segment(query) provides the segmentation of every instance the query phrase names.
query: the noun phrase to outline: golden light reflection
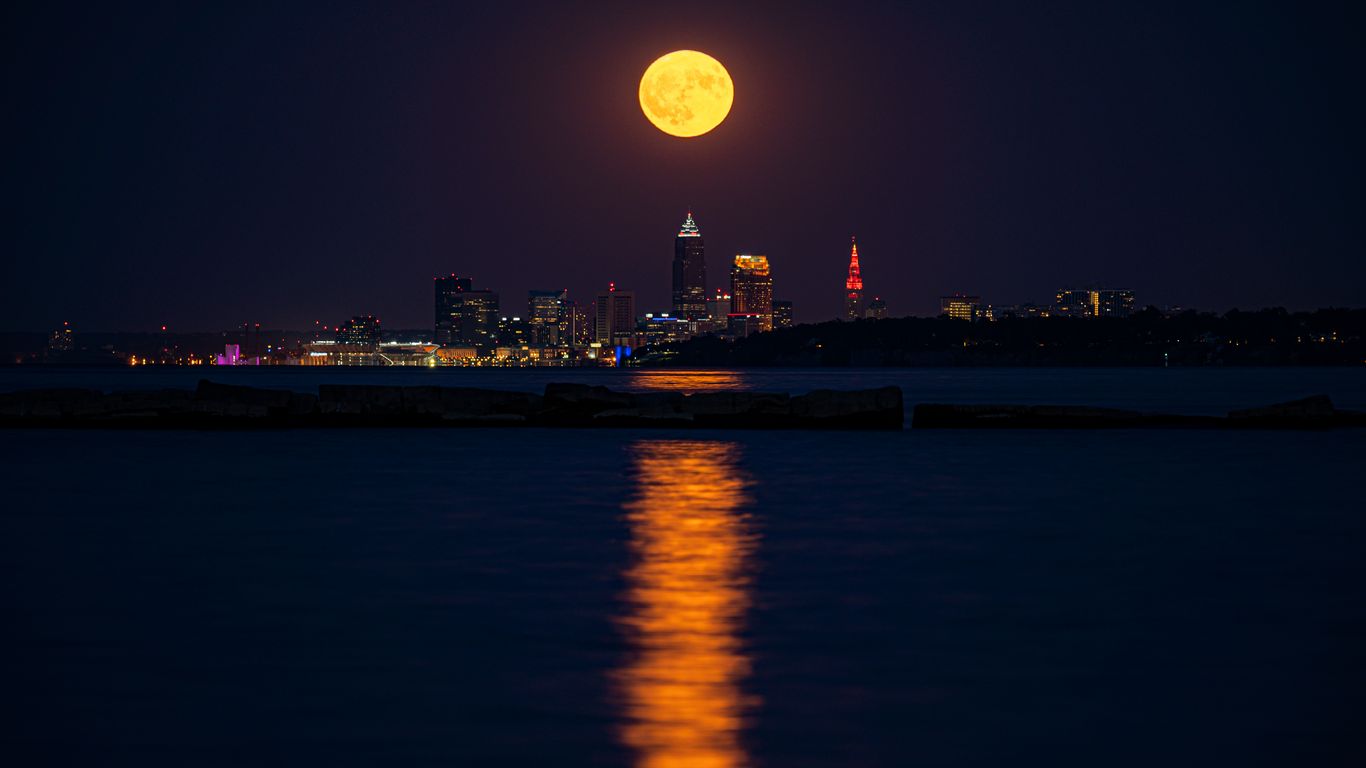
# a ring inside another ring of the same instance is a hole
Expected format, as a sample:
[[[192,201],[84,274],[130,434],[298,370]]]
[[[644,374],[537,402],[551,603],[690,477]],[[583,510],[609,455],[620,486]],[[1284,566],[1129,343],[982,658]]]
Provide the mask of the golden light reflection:
[[[677,391],[686,393],[732,390],[743,388],[744,377],[741,373],[729,371],[697,370],[693,371],[649,370],[632,371],[631,384],[645,390],[656,390]]]
[[[630,637],[634,656],[616,675],[625,708],[622,741],[636,752],[640,768],[721,768],[749,764],[739,736],[756,701],[746,697],[741,686],[751,664],[739,636],[750,599],[749,558],[757,542],[743,510],[748,505],[747,480],[738,468],[738,445],[716,441],[649,441],[632,445],[637,485],[635,497],[626,505],[634,563],[626,573],[630,613],[619,620]]]

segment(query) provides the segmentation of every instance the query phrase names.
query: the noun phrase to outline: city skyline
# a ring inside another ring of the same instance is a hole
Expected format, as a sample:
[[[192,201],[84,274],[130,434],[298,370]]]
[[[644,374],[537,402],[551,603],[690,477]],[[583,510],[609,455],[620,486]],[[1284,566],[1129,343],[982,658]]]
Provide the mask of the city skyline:
[[[828,287],[846,275],[838,253],[854,231],[870,256],[863,277],[894,314],[930,314],[940,295],[962,291],[1022,303],[1074,282],[1120,285],[1167,303],[1207,308],[1361,306],[1366,300],[1360,185],[1366,108],[1349,94],[1361,52],[1340,15],[1272,5],[1243,10],[1235,30],[1216,6],[1149,9],[1138,15],[1095,6],[1052,15],[1023,8],[823,7],[697,5],[694,24],[680,25],[673,9],[641,7],[622,14],[580,13],[550,4],[472,14],[438,4],[398,15],[379,5],[324,15],[308,8],[151,7],[66,9],[59,3],[25,7],[11,17],[14,63],[6,87],[14,118],[3,130],[19,151],[9,177],[11,237],[3,282],[4,330],[44,330],[68,320],[80,328],[213,328],[248,318],[275,326],[308,327],[316,319],[371,311],[398,327],[427,323],[426,279],[455,271],[512,295],[549,285],[589,296],[609,280],[638,289],[641,306],[669,307],[668,241],[659,236],[689,206],[704,224],[712,254],[764,252],[776,261],[800,322],[840,316]],[[664,136],[641,116],[637,93],[641,71],[661,54],[681,47],[704,51],[727,64],[738,94],[726,122],[694,140]],[[855,41],[813,68],[803,63],[836,40]]]

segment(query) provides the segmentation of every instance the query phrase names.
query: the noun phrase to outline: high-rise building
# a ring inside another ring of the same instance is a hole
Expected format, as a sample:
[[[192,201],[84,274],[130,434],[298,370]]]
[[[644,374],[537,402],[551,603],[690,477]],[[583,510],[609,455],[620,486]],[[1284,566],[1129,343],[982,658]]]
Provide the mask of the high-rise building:
[[[532,336],[533,332],[531,323],[526,319],[514,316],[514,317],[500,317],[497,324],[497,346],[501,348],[518,348],[530,346],[533,342]]]
[[[595,303],[595,340],[605,346],[615,346],[619,337],[634,335],[636,324],[634,312],[634,292],[618,291],[613,282],[607,291],[598,294]]]
[[[1092,292],[1088,290],[1063,289],[1056,292],[1053,310],[1053,316],[1064,316],[1087,317],[1093,315],[1093,305]]]
[[[558,346],[562,343],[561,328],[567,296],[567,290],[530,290],[528,294],[528,307],[527,320],[530,326],[530,343],[541,347]]]
[[[500,298],[497,292],[482,289],[469,291],[461,295],[460,304],[457,310],[457,338],[461,343],[488,346],[495,343],[500,306]]]
[[[734,259],[731,275],[732,314],[759,315],[758,327],[761,331],[772,330],[773,306],[773,282],[767,257],[763,255],[737,254]]]
[[[372,315],[354,316],[337,328],[336,339],[337,344],[361,347],[378,347],[381,340],[380,320]]]
[[[726,292],[722,289],[718,288],[715,292],[715,296],[707,300],[707,312],[709,319],[720,322],[724,322],[726,317],[730,314],[733,300],[731,294]]]
[[[855,320],[864,316],[863,284],[856,241],[856,237],[851,237],[851,253],[845,288],[845,320]]]
[[[1134,312],[1135,298],[1133,291],[1127,290],[1104,289],[1094,291],[1093,306],[1093,313],[1099,317],[1128,317]]]
[[[864,317],[870,319],[882,319],[886,317],[887,311],[887,303],[879,297],[875,297],[867,302]]]
[[[980,315],[981,298],[977,296],[969,296],[961,294],[957,294],[940,298],[941,314],[954,319],[973,321],[978,319]]]
[[[772,320],[774,328],[785,328],[792,327],[793,323],[793,306],[791,301],[779,300],[772,301]]]
[[[689,210],[675,240],[674,257],[672,264],[672,315],[692,321],[706,317],[706,296],[705,292],[706,270],[703,237]]]
[[[447,345],[459,340],[454,329],[457,323],[455,316],[456,306],[460,302],[459,295],[472,289],[472,282],[470,278],[462,278],[452,274],[448,277],[434,277],[435,301],[435,340],[438,344]]]
[[[1052,314],[1056,316],[1099,317],[1126,317],[1133,313],[1134,306],[1134,293],[1129,290],[1103,289],[1065,289],[1056,292]]]
[[[499,315],[499,293],[483,289],[474,291],[470,278],[452,276],[435,278],[435,339],[437,343],[446,346],[476,345],[482,347],[489,347],[495,342]]]
[[[561,327],[561,344],[577,348],[587,347],[593,342],[595,337],[593,332],[594,318],[588,307],[570,300],[565,302]]]

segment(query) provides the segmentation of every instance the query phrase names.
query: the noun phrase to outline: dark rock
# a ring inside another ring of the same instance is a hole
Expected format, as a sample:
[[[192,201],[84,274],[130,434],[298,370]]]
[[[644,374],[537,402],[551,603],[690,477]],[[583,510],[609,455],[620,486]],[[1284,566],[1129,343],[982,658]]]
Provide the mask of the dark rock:
[[[196,403],[214,403],[218,404],[258,406],[283,410],[288,409],[293,393],[287,390],[273,390],[237,385],[223,384],[200,379],[193,398]]]
[[[564,426],[586,426],[592,424],[593,417],[604,411],[631,408],[636,404],[632,395],[613,391],[605,387],[568,383],[551,383],[546,386],[544,398],[544,408],[539,420],[547,425]]]
[[[444,415],[495,416],[520,416],[523,421],[541,409],[543,397],[532,393],[512,392],[471,388],[440,388],[440,412]]]
[[[792,398],[785,393],[724,391],[720,392],[701,392],[689,395],[683,401],[680,408],[681,412],[692,417],[697,426],[720,428],[780,428],[792,426]]]
[[[1076,429],[1117,428],[1146,426],[1145,415],[1137,411],[1079,406],[1045,405],[1040,406],[988,404],[917,404],[913,411],[912,428],[1023,428],[1038,429],[1059,428]]]
[[[819,428],[852,429],[902,429],[904,421],[904,405],[900,387],[884,387],[879,389],[850,391],[815,390],[805,395],[792,398],[791,412],[795,426]]]
[[[649,427],[658,426],[694,426],[694,417],[690,414],[682,413],[665,402],[638,407],[611,409],[600,411],[591,418],[595,426]]]
[[[1255,408],[1230,411],[1228,415],[1230,421],[1236,426],[1311,428],[1333,426],[1338,413],[1329,397],[1325,395],[1317,395],[1302,399]]]
[[[0,396],[0,416],[30,419],[57,419],[71,415],[75,412],[100,407],[104,397],[103,393],[95,390],[68,388],[28,390],[10,393]]]
[[[403,388],[395,386],[371,385],[341,385],[325,384],[319,386],[319,409],[322,414],[339,414],[396,416],[402,414],[404,401]]]

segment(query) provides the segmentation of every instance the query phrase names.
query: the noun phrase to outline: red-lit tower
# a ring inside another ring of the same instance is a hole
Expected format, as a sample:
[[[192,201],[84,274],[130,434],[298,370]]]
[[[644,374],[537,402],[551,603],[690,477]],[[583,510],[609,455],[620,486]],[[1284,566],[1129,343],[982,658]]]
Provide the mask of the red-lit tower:
[[[855,237],[851,237],[851,253],[846,284],[845,318],[849,320],[855,320],[863,317],[864,311],[863,284],[861,276],[857,246]]]

